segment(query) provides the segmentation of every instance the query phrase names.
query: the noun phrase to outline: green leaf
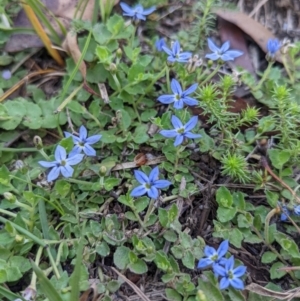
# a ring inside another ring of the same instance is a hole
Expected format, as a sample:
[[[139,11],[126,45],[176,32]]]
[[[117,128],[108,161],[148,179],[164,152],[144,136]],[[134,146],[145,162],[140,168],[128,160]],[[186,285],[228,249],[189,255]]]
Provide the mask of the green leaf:
[[[121,118],[120,123],[120,127],[124,130],[126,129],[131,125],[132,121],[132,120],[129,114],[126,110],[122,109],[120,109],[119,112]],[[103,138],[102,136],[102,140],[103,142]]]
[[[193,242],[191,236],[188,234],[184,232],[182,232],[179,234],[180,240],[180,242],[182,246],[186,249],[188,249],[192,247],[193,246]]]
[[[279,195],[277,193],[267,190],[265,191],[268,204],[273,208],[277,207],[277,206],[279,199]]]
[[[0,184],[4,185],[5,186],[10,186],[10,173],[8,169],[5,165],[2,165],[0,168]]]
[[[133,273],[139,274],[143,274],[147,272],[148,270],[147,264],[141,259],[138,258],[135,262],[129,264],[128,267]]]
[[[56,191],[63,197],[64,197],[69,193],[71,186],[72,185],[68,182],[62,179],[56,181],[54,187],[54,191]]]
[[[245,195],[241,192],[234,192],[233,195],[233,202],[236,207],[241,210],[245,210],[245,201],[244,197]]]
[[[233,202],[233,198],[230,192],[227,188],[223,186],[218,189],[216,195],[216,200],[220,206],[224,207],[229,208],[232,206]]]
[[[168,214],[167,210],[163,209],[164,208],[159,208],[158,214],[159,218],[159,221],[161,225],[165,228],[167,227],[169,221]]]
[[[140,144],[144,143],[149,140],[149,135],[147,134],[148,126],[145,124],[141,124],[143,125],[140,125],[136,128],[134,133],[133,134],[133,141],[138,144]]]
[[[177,239],[177,233],[175,231],[171,230],[167,230],[166,233],[165,231],[163,236],[167,241],[171,242],[175,242]]]
[[[154,261],[158,268],[166,272],[171,266],[169,261],[166,255],[163,251],[158,251],[156,254],[155,259]]]
[[[286,272],[284,271],[279,271],[278,269],[286,266],[281,262],[277,262],[273,264],[270,270],[270,277],[272,280],[275,279],[279,279],[286,275]]]
[[[18,295],[17,295],[4,287],[5,286],[0,286],[0,297],[2,297],[6,298],[10,301],[15,301],[17,299],[24,300],[24,301],[26,300],[22,297]],[[0,273],[0,283],[2,283],[1,280],[1,270]]]
[[[119,290],[120,287],[122,283],[120,281],[114,280],[112,280],[108,282],[106,287],[111,293],[115,293],[118,289]]]
[[[104,183],[104,187],[106,191],[111,191],[113,188],[114,187],[119,185],[120,183],[120,179],[116,178],[109,178],[105,179]]]
[[[145,67],[139,64],[135,64],[129,69],[128,76],[128,80],[131,82],[138,81],[141,75],[143,75],[145,72]]]
[[[230,301],[245,301],[245,298],[241,292],[231,287],[229,289],[229,293]]]
[[[188,251],[185,251],[184,257],[182,258],[182,262],[184,266],[190,269],[194,269],[195,267],[195,258],[193,254],[190,250],[186,250]]]
[[[42,123],[42,111],[40,107],[36,104],[28,102],[26,102],[24,103],[26,110],[26,114],[24,117],[23,121],[23,125],[24,125],[31,129],[38,129],[41,127]]]
[[[269,149],[268,151],[269,157],[271,161],[273,166],[278,169],[282,169],[283,165],[289,161],[290,160],[291,154],[290,150],[283,150],[273,149]]]
[[[137,213],[138,213],[142,212],[149,204],[149,198],[147,197],[142,197],[138,199],[134,202],[135,209],[136,207]]]
[[[80,114],[84,113],[85,110],[84,109],[81,104],[76,101],[72,100],[69,104],[68,102],[67,108],[71,110],[70,111],[74,112],[75,113],[80,113]]]
[[[116,15],[116,14],[112,16],[108,19],[108,20],[106,24],[107,28],[111,33],[115,35],[117,34],[123,29],[124,25],[124,20],[120,15]]]
[[[182,296],[175,290],[170,288],[166,288],[165,290],[167,298],[169,299],[167,300],[178,301],[182,301]]]
[[[6,130],[12,130],[16,128],[21,122],[23,118],[26,114],[26,108],[24,104],[26,101],[22,99],[18,100],[11,100],[5,103],[4,105],[7,112],[7,114],[10,118],[9,120],[1,121],[1,118],[0,121],[0,128],[2,128]]]
[[[105,241],[102,241],[95,249],[96,252],[103,257],[105,257],[109,255],[110,253],[110,249],[108,245]]]
[[[31,269],[31,265],[29,260],[28,259],[21,256],[11,256],[8,261],[8,265],[11,267],[17,267],[20,271],[20,272],[24,273],[30,270]]]
[[[261,262],[267,264],[273,262],[275,259],[276,261],[277,255],[272,252],[268,251],[264,253],[261,259]]]
[[[96,49],[96,54],[99,59],[101,63],[110,63],[111,59],[110,54],[107,48],[108,47],[103,46],[99,46],[99,44]]]
[[[49,300],[50,301],[63,301],[63,300],[50,281],[45,275],[43,271],[32,261],[31,263],[34,271],[36,274],[39,281],[39,286],[40,284],[41,288],[45,295]],[[75,300],[77,299],[72,299]]]
[[[0,271],[0,283],[3,283],[7,282],[7,274],[6,270],[5,270],[1,268]]]
[[[206,300],[211,301],[224,301],[223,295],[217,285],[213,283],[207,279],[203,278],[205,279],[199,277],[198,280],[198,284],[197,289],[202,291],[204,294],[206,298]]]
[[[104,45],[112,36],[112,34],[107,28],[104,24],[100,23],[96,23],[94,27],[93,28],[93,34],[95,41],[101,45]]]
[[[225,222],[229,221],[233,219],[237,212],[237,208],[225,208],[219,207],[217,210],[217,216],[219,221],[221,222]]]
[[[114,264],[120,269],[125,269],[129,263],[129,255],[130,249],[126,247],[122,246],[119,246],[114,253],[114,257],[113,255],[114,260]]]

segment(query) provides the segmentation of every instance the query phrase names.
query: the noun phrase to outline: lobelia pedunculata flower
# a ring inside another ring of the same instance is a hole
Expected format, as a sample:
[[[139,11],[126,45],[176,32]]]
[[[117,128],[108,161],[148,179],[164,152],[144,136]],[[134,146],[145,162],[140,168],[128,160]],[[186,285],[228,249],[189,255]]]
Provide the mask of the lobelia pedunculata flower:
[[[157,50],[157,51],[161,52],[163,51],[163,47],[167,47],[167,45],[164,39],[165,38],[161,38],[155,42],[155,46]]]
[[[123,11],[123,15],[126,16],[133,18],[133,20],[146,20],[146,17],[152,13],[156,10],[156,7],[154,6],[150,8],[146,9],[144,9],[142,5],[138,4],[132,7],[123,2],[120,2],[120,5]]]
[[[168,95],[162,95],[158,97],[158,101],[159,101],[164,104],[169,104],[174,103],[174,108],[177,109],[182,109],[184,105],[185,104],[190,106],[194,106],[198,104],[197,100],[188,96],[188,95],[192,93],[197,89],[198,85],[199,84],[194,84],[184,91],[183,91],[181,86],[177,80],[176,79],[172,79],[171,84],[171,89],[174,94]]]
[[[236,50],[229,50],[230,44],[230,42],[228,41],[224,43],[221,47],[222,48],[217,47],[212,40],[208,38],[208,45],[209,49],[214,53],[208,54],[206,54],[205,57],[209,59],[214,61],[220,59],[223,61],[230,61],[235,59],[235,58],[240,56],[243,55],[243,52]]]
[[[269,39],[267,43],[267,48],[268,54],[271,58],[275,58],[274,57],[276,53],[281,47],[281,45],[278,39]]]
[[[134,197],[138,197],[147,194],[148,196],[149,197],[153,199],[157,199],[159,195],[159,193],[158,189],[166,188],[172,184],[170,181],[166,180],[160,180],[159,177],[159,169],[160,168],[157,167],[153,168],[148,177],[144,172],[137,170],[134,171],[135,177],[137,181],[142,185],[138,186],[132,190],[130,195]]]
[[[196,116],[192,117],[185,125],[183,125],[179,118],[174,115],[171,118],[171,122],[174,127],[174,129],[170,130],[161,130],[159,133],[165,137],[170,138],[175,138],[174,146],[178,146],[179,145],[183,142],[185,138],[189,138],[194,139],[203,137],[201,136],[203,135],[191,133],[193,132],[190,131],[196,126],[198,121],[198,117]]]
[[[178,62],[187,63],[193,54],[190,52],[181,52],[180,45],[179,41],[175,41],[170,49],[166,46],[162,46],[163,51],[167,53],[168,55],[167,59],[169,62],[173,62],[177,61]]]
[[[58,178],[61,173],[65,178],[69,178],[73,175],[74,169],[70,166],[76,165],[82,161],[84,155],[82,154],[77,154],[73,156],[69,156],[67,159],[67,154],[65,148],[59,145],[56,148],[54,156],[55,157],[55,161],[50,162],[46,161],[39,161],[38,163],[42,166],[46,168],[52,168],[49,173],[47,177],[47,181],[50,182]]]
[[[66,138],[71,137],[72,137],[75,145],[69,155],[70,157],[77,154],[81,153],[82,151],[88,156],[93,156],[97,155],[95,149],[90,146],[96,143],[101,139],[102,135],[95,135],[88,137],[87,136],[87,129],[82,125],[79,130],[79,137],[67,132],[64,132]]]
[[[244,288],[244,284],[242,280],[239,278],[244,275],[246,271],[246,267],[241,265],[235,268],[234,267],[234,256],[231,256],[230,258],[226,260],[224,267],[220,265],[215,266],[214,270],[216,275],[221,276],[220,283],[219,282],[220,289],[225,289],[231,286],[236,289],[239,290],[243,290]]]

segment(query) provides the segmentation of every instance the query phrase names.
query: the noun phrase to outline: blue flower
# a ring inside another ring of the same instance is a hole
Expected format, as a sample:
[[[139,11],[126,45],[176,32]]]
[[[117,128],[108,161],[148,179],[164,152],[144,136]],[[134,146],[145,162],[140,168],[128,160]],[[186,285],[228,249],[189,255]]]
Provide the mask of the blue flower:
[[[159,169],[160,168],[156,167],[150,172],[149,177],[144,173],[144,172],[136,170],[134,172],[136,180],[141,184],[141,185],[133,189],[130,195],[134,197],[138,197],[143,195],[147,193],[147,194],[150,198],[157,199],[159,195],[158,189],[165,188],[172,184],[170,181],[166,180],[160,180],[158,179],[159,175]]]
[[[3,70],[2,73],[2,78],[6,80],[10,79],[12,75],[10,71],[11,70]]]
[[[167,104],[174,103],[174,108],[177,109],[182,109],[184,105],[184,103],[191,106],[194,106],[198,104],[197,100],[186,95],[188,95],[192,93],[197,89],[198,85],[199,84],[194,84],[184,91],[182,91],[182,87],[176,79],[172,79],[171,84],[171,89],[174,94],[168,95],[162,95],[158,97],[158,101],[162,103]]]
[[[150,15],[154,11],[156,10],[156,7],[154,6],[150,8],[146,9],[144,9],[142,5],[138,4],[133,7],[131,7],[125,3],[121,1],[120,5],[123,11],[123,15],[126,16],[132,17],[134,21],[135,20],[146,20],[146,16]]]
[[[220,285],[220,289],[225,289],[229,287],[230,285],[234,288],[240,290],[244,289],[244,285],[243,281],[239,278],[243,276],[244,275],[246,271],[246,267],[244,266],[239,266],[235,268],[234,267],[234,256],[231,256],[230,258],[226,260],[225,266],[223,268],[221,265],[217,265],[215,268],[217,274],[222,277],[219,284]]]
[[[162,45],[162,49],[168,54],[167,60],[171,62],[176,62],[174,61],[180,62],[187,63],[190,58],[191,58],[192,54],[193,53],[187,52],[181,52],[180,45],[179,41],[175,41],[173,45],[172,44],[172,49],[167,48],[169,47],[163,46]]]
[[[213,247],[207,246],[205,246],[204,251],[206,258],[204,258],[200,259],[199,264],[198,262],[197,268],[204,268],[208,267],[212,265],[214,271],[217,276],[217,271],[216,266],[225,264],[227,260],[223,256],[228,252],[229,244],[228,240],[224,240],[220,245],[217,251]]]
[[[208,54],[207,53],[205,57],[210,59],[214,61],[220,59],[224,61],[228,61],[233,60],[237,57],[241,56],[243,53],[243,52],[236,50],[229,50],[230,45],[229,41],[225,42],[221,47],[222,48],[218,48],[211,39],[208,39],[208,45],[209,49],[214,53]]]
[[[163,47],[167,47],[167,43],[166,45],[164,38],[162,38],[160,39],[155,42],[155,46],[158,52],[159,50],[159,52],[163,51]]]
[[[73,175],[74,169],[70,166],[80,163],[82,160],[84,155],[82,154],[77,154],[73,156],[69,156],[69,158],[67,158],[67,156],[65,148],[59,145],[56,147],[55,154],[55,161],[50,162],[46,161],[39,161],[38,163],[42,166],[46,168],[52,168],[47,177],[47,181],[49,182],[54,180],[57,179],[60,174],[60,173],[66,178],[70,177]]]
[[[79,137],[67,132],[64,132],[66,138],[67,137],[72,137],[75,145],[69,155],[72,156],[81,153],[82,151],[88,156],[94,156],[96,155],[96,151],[90,145],[97,143],[100,139],[101,139],[102,135],[95,135],[88,137],[87,136],[87,129],[82,125],[79,130]]]
[[[269,39],[267,43],[267,50],[270,57],[274,57],[276,53],[280,48],[281,47],[280,43],[278,39]]]
[[[298,216],[300,215],[300,205],[296,205],[298,206],[294,206],[294,214]]]
[[[174,146],[177,146],[181,144],[184,140],[184,138],[189,138],[194,139],[202,137],[202,135],[198,134],[191,133],[190,131],[196,126],[198,121],[198,117],[196,116],[192,117],[185,125],[183,125],[179,118],[174,115],[173,115],[171,119],[172,124],[175,128],[172,130],[162,130],[161,129],[160,134],[168,138],[172,138],[176,137],[175,139]]]

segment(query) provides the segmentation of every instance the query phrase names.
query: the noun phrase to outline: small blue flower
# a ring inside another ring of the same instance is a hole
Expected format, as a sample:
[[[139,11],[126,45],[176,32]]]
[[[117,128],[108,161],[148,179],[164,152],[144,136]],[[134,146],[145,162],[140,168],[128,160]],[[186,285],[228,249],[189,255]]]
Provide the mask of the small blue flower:
[[[172,44],[172,49],[167,48],[169,47],[163,46],[162,47],[163,51],[167,53],[168,55],[167,60],[171,62],[175,62],[175,61],[179,62],[186,63],[188,62],[192,55],[192,53],[188,52],[181,52],[180,45],[179,41],[175,41],[173,45]]]
[[[152,13],[156,10],[156,7],[154,6],[150,8],[146,9],[144,9],[142,5],[138,4],[133,7],[131,7],[125,3],[121,1],[120,5],[123,11],[123,15],[126,16],[132,17],[134,21],[135,20],[146,20],[146,16],[150,15]]]
[[[56,148],[54,158],[55,156],[55,161],[50,162],[46,161],[39,161],[38,163],[42,166],[46,168],[52,168],[47,177],[47,181],[50,182],[56,179],[57,179],[60,174],[60,173],[66,178],[70,177],[73,175],[74,169],[70,166],[80,163],[82,160],[84,155],[82,154],[77,154],[73,156],[69,156],[69,158],[67,158],[67,156],[65,148],[59,145]]]
[[[205,57],[210,59],[214,61],[220,59],[224,61],[228,61],[233,60],[237,57],[243,55],[243,52],[236,50],[229,50],[230,45],[229,41],[225,42],[221,47],[222,48],[218,48],[211,39],[208,39],[208,45],[209,49],[214,53],[208,54],[207,53]]]
[[[294,206],[294,214],[298,216],[300,215],[300,205],[296,205],[298,206]]]
[[[82,151],[88,156],[93,156],[97,155],[95,149],[90,146],[91,145],[96,143],[101,139],[102,135],[95,135],[88,137],[87,136],[87,129],[82,125],[79,130],[79,137],[67,132],[64,132],[66,138],[71,137],[72,137],[75,145],[69,155],[72,156],[81,153]]]
[[[239,290],[243,290],[244,289],[244,285],[243,281],[239,278],[243,276],[244,275],[246,271],[246,267],[244,266],[239,266],[235,268],[234,267],[234,256],[231,256],[230,258],[226,260],[225,266],[223,268],[221,265],[217,265],[215,268],[217,274],[222,277],[219,284],[220,285],[220,289],[225,289],[229,287],[230,285],[234,288]]]
[[[204,251],[204,253],[207,258],[204,258],[200,259],[199,264],[198,262],[197,268],[204,268],[208,267],[212,265],[214,271],[217,277],[217,269],[215,269],[216,266],[225,264],[227,260],[224,257],[227,252],[228,252],[229,244],[228,240],[224,240],[220,245],[217,251],[213,247],[207,246],[205,246]]]
[[[2,73],[2,78],[6,80],[9,80],[10,79],[12,75],[10,71],[11,70],[3,70]]]
[[[282,212],[280,218],[281,221],[285,221],[288,219],[288,215],[289,217],[291,213],[290,211],[287,207],[286,205],[282,205],[281,208]],[[280,203],[279,204],[280,206]]]
[[[167,45],[164,39],[165,38],[162,38],[158,40],[155,42],[155,46],[157,50],[157,51],[161,52],[163,51],[163,47],[167,47]]]
[[[162,95],[158,97],[158,101],[162,103],[167,104],[174,103],[174,108],[177,109],[182,109],[185,102],[185,104],[190,106],[194,106],[198,104],[197,100],[186,95],[188,95],[192,93],[197,89],[198,85],[199,84],[194,84],[184,91],[182,91],[182,87],[176,79],[172,79],[171,84],[171,89],[174,94],[168,95]]]
[[[280,48],[281,47],[280,43],[278,39],[269,39],[267,43],[267,50],[270,57],[274,57],[276,53]]]
[[[138,197],[143,195],[147,193],[147,194],[150,198],[157,199],[159,195],[158,189],[165,188],[172,184],[170,181],[166,180],[160,180],[158,179],[159,175],[159,169],[160,168],[156,167],[150,172],[149,177],[144,173],[144,172],[136,170],[134,172],[136,180],[141,184],[141,185],[133,189],[130,195],[134,197]]]
[[[174,146],[177,146],[181,144],[184,140],[184,138],[189,138],[194,139],[202,137],[203,136],[199,134],[195,134],[191,132],[190,131],[197,125],[198,119],[197,115],[193,117],[184,125],[183,125],[179,118],[174,115],[173,115],[171,119],[172,124],[175,128],[172,130],[162,130],[161,129],[160,134],[168,138],[172,138],[176,137],[175,139]]]

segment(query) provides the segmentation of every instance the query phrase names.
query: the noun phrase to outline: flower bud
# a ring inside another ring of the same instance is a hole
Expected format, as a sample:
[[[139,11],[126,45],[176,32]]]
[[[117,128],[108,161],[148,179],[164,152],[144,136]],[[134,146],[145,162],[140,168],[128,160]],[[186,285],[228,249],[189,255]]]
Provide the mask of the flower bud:
[[[208,60],[207,65],[209,67],[211,67],[213,65],[213,61],[212,60]]]
[[[16,201],[16,196],[9,192],[6,192],[3,194],[5,199],[11,203],[15,203]]]
[[[116,74],[117,70],[117,68],[116,64],[112,63],[109,65],[109,70],[112,74]]]
[[[106,175],[107,169],[105,166],[101,166],[100,169],[99,174],[100,172],[100,176],[102,176],[102,177]]]
[[[120,59],[121,58],[123,53],[121,48],[118,48],[116,52],[116,57]]]
[[[197,292],[196,299],[198,301],[207,301],[207,299],[205,295],[202,290],[198,290]]]
[[[24,237],[18,234],[15,236],[15,241],[18,243],[22,243],[24,241]]]
[[[35,146],[38,150],[42,149],[43,147],[42,139],[38,136],[34,136],[33,141],[33,142]]]

